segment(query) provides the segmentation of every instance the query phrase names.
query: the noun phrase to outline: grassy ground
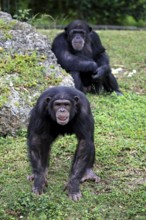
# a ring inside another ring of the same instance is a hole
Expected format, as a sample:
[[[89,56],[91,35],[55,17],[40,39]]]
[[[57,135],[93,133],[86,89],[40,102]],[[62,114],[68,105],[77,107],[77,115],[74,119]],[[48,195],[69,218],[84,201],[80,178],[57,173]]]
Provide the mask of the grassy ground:
[[[32,220],[102,220],[124,220],[128,219],[137,220],[144,220],[146,216],[146,45],[145,41],[146,37],[146,32],[128,31],[100,31],[99,33],[110,57],[112,68],[122,67],[125,72],[131,72],[134,68],[137,72],[131,77],[127,77],[127,75],[119,74],[118,79],[121,89],[124,93],[124,97],[117,97],[114,93],[110,95],[103,94],[99,96],[88,94],[95,120],[95,133],[96,161],[94,171],[101,177],[101,181],[98,185],[92,182],[87,182],[81,185],[81,190],[83,194],[83,198],[78,202],[71,202],[63,191],[64,186],[67,180],[72,157],[75,149],[76,141],[75,136],[68,136],[59,138],[53,146],[48,180],[49,184],[46,194],[40,196],[36,196],[31,193],[31,184],[26,180],[27,174],[31,173],[27,157],[27,149],[26,144],[25,131],[21,132],[17,137],[0,138],[0,219],[5,220],[19,219]],[[53,35],[47,33],[52,39]]]

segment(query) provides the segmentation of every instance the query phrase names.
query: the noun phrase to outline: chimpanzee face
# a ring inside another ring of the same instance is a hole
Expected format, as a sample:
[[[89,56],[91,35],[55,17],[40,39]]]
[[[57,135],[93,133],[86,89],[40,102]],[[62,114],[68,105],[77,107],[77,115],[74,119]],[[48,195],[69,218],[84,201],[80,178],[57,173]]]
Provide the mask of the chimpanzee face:
[[[57,123],[61,125],[66,125],[69,121],[70,117],[70,113],[72,105],[70,101],[68,100],[56,100],[55,102],[54,100],[53,107],[53,111],[54,111]]]
[[[41,101],[39,107],[40,107],[39,111],[45,116],[49,116],[52,120],[57,122],[57,124],[61,125],[65,125],[70,122],[69,121],[73,119],[77,112],[77,106],[79,102],[79,97],[77,96],[69,97],[69,95],[68,94],[61,96],[63,95],[59,94],[58,97],[54,97],[50,96],[44,98],[44,101],[42,98],[42,104]]]
[[[85,42],[86,38],[86,34],[84,30],[80,29],[74,29],[70,31],[69,34],[69,38],[72,46],[74,50],[81,51],[83,49]]]
[[[61,125],[65,125],[75,116],[76,112],[76,106],[79,100],[80,99],[76,96],[74,96],[73,99],[69,100],[70,99],[55,99],[55,100],[50,97],[49,96],[46,100],[47,106],[47,110],[52,119],[57,122],[57,124]]]
[[[74,21],[68,25],[65,29],[65,34],[66,32],[68,42],[71,44],[72,48],[76,51],[81,51],[83,49],[88,37],[88,35],[91,31],[92,29],[91,27],[87,25],[87,23],[81,20],[76,20]]]

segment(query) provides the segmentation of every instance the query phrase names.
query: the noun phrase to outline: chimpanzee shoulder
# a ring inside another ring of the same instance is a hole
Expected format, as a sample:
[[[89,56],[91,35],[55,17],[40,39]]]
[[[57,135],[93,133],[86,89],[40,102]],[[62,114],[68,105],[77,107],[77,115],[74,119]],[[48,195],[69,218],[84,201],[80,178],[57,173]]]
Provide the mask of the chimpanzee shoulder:
[[[67,44],[66,40],[66,36],[65,32],[61,32],[63,33],[58,34],[55,38],[52,44],[52,50],[55,46],[56,48],[58,45],[60,50],[60,47],[62,45],[63,47],[64,43],[66,45]],[[60,45],[60,43],[62,44]]]
[[[91,31],[90,34],[90,39],[92,40],[90,40],[92,47],[92,48],[94,55],[92,56],[97,57],[95,56],[99,57],[97,56],[103,53],[104,51],[105,53],[105,48],[102,44],[99,36],[95,31]]]

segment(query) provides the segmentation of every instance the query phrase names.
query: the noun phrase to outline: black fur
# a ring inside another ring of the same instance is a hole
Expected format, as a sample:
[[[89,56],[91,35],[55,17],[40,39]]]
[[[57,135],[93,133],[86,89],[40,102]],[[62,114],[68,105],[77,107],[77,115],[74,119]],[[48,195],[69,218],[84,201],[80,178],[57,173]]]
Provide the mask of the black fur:
[[[94,162],[95,157],[94,136],[94,122],[89,103],[86,97],[83,93],[78,90],[74,88],[64,87],[53,87],[43,92],[39,98],[36,104],[32,110],[29,124],[28,129],[28,145],[29,155],[33,173],[34,174],[28,178],[34,180],[34,184],[33,191],[38,194],[42,193],[47,182],[47,168],[49,161],[49,157],[51,145],[59,135],[71,134],[75,134],[77,138],[78,142],[77,149],[76,149],[71,169],[70,176],[68,184],[66,187],[70,198],[74,200],[78,200],[81,196],[79,185],[82,179],[93,179],[98,182],[98,177],[93,173],[92,169]],[[53,104],[55,100],[67,100],[71,103],[70,116],[69,122],[65,125],[61,125],[57,123],[54,112],[53,108]]]

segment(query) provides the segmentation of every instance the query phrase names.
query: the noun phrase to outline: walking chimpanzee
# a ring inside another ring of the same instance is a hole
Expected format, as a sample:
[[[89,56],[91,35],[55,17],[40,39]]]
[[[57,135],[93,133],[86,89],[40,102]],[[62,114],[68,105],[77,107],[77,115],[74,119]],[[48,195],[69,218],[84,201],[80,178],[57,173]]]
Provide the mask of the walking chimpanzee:
[[[41,194],[44,190],[47,183],[47,170],[51,145],[59,135],[71,134],[75,134],[77,138],[78,142],[73,161],[72,163],[70,175],[68,183],[66,187],[67,192],[70,198],[75,201],[79,200],[81,197],[80,187],[80,183],[88,179],[91,179],[98,183],[100,179],[92,170],[95,158],[94,135],[94,122],[93,117],[91,111],[89,102],[84,94],[78,90],[74,88],[68,87],[61,87],[54,87],[50,88],[41,94],[41,95],[38,99],[36,104],[32,110],[28,127],[28,147],[29,155],[33,174],[27,178],[34,181],[33,192],[37,194]]]

